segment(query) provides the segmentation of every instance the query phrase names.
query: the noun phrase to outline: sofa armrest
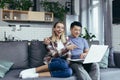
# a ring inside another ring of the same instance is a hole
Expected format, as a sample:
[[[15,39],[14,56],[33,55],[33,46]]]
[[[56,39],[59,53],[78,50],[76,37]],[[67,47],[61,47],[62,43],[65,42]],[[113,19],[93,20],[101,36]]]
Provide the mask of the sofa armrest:
[[[114,52],[114,59],[116,67],[119,67],[120,69],[120,52]]]

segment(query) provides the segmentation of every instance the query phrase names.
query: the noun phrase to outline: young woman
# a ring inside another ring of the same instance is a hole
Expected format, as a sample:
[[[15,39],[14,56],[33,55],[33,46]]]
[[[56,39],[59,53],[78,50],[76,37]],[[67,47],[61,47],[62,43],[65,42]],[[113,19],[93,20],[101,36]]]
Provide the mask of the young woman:
[[[70,58],[69,50],[71,50],[75,48],[76,48],[76,46],[72,44],[68,44],[68,43],[65,37],[64,32],[64,24],[61,22],[57,22],[53,27],[52,32],[52,36],[46,40],[49,40],[49,44],[47,46],[49,52],[44,59],[45,61],[43,62],[47,65],[45,65],[35,68],[28,69],[21,71],[19,76],[24,79],[27,78],[42,77],[46,76],[57,77],[68,77],[72,75],[72,71],[70,67],[69,66],[69,61],[68,61]]]

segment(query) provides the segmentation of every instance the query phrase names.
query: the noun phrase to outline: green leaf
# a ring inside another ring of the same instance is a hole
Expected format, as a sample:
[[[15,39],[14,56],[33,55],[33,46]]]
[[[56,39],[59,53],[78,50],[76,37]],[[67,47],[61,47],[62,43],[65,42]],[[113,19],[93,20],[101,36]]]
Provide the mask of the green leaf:
[[[44,9],[44,10],[49,12],[53,12],[55,17],[62,21],[64,20],[65,15],[67,12],[65,9],[65,7],[57,1],[58,2],[49,2],[46,0],[42,1],[40,2],[42,3],[40,3]]]
[[[89,40],[93,40],[92,39],[97,37],[93,34],[88,32],[87,28],[84,28],[85,32],[85,35],[81,34],[80,37],[82,37],[89,41]]]

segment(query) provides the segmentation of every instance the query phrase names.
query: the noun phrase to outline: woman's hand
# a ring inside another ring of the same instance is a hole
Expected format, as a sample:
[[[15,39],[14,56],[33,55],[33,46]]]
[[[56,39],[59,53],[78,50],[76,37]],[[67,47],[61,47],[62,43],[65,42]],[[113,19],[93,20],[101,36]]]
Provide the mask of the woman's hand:
[[[72,50],[76,48],[77,48],[77,46],[73,44],[69,44],[71,45],[67,45],[66,47],[68,50]]]
[[[49,45],[50,43],[50,39],[49,38],[45,38],[44,40],[44,44]]]
[[[87,53],[83,53],[80,55],[80,59],[85,59],[85,58],[87,55]]]

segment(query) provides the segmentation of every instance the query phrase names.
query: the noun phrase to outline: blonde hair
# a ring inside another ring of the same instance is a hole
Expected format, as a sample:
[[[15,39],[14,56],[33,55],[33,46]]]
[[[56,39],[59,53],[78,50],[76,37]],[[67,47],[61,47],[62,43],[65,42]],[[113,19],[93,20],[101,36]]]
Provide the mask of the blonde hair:
[[[64,25],[64,23],[59,21],[60,22],[56,22],[53,27],[52,30],[52,34],[51,38],[52,42],[56,42],[57,40],[57,36],[55,34],[54,29],[58,23],[60,23]],[[66,43],[65,32],[63,32],[60,38],[63,43]]]

